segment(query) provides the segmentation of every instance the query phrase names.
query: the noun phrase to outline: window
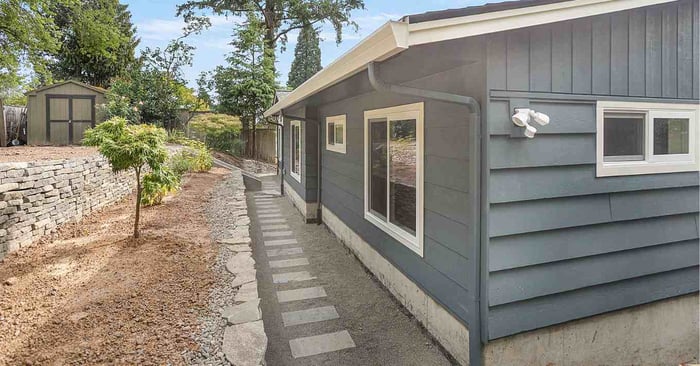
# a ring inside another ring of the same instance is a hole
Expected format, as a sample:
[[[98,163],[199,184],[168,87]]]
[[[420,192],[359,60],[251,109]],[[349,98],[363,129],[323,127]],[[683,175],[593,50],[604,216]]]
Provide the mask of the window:
[[[340,153],[346,153],[346,146],[345,142],[346,138],[345,126],[346,122],[346,116],[344,115],[326,117],[326,132],[327,134],[326,149],[332,151]]]
[[[423,257],[423,103],[413,104],[365,112],[365,218],[418,254]]]
[[[597,103],[597,176],[613,176],[681,172],[699,170],[698,143],[698,105],[650,103],[612,102],[605,101]]]
[[[301,182],[302,150],[302,136],[301,125],[300,121],[291,121],[291,167],[290,175],[295,179],[300,182]]]

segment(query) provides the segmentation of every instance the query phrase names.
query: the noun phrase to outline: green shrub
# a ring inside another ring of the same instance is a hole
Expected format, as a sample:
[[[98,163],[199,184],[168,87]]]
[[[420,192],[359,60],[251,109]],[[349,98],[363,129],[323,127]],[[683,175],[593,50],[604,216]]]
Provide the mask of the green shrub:
[[[206,145],[213,149],[221,151],[233,153],[238,144],[242,143],[240,139],[241,123],[238,117],[222,114],[200,114],[193,117],[190,122],[190,129],[197,138],[206,142]]]
[[[142,186],[141,204],[147,206],[157,205],[162,203],[163,198],[169,194],[178,190],[180,186],[180,176],[175,172],[171,170],[166,171],[168,172],[155,174],[149,173],[144,176]]]

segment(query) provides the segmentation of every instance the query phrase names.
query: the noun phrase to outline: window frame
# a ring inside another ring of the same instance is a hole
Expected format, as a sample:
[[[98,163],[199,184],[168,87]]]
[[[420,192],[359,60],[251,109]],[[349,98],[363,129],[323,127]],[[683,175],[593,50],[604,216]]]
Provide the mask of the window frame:
[[[297,182],[301,183],[301,176],[303,169],[303,140],[303,131],[301,121],[297,120],[292,120],[290,123],[290,167],[289,172],[291,177],[295,179]],[[298,127],[299,131],[299,172],[294,172],[294,168],[295,160],[294,156],[295,150],[294,131],[294,127]]]
[[[346,138],[346,134],[347,129],[346,124],[346,115],[339,115],[326,117],[326,127],[325,131],[326,141],[326,150],[344,154],[346,153],[346,146],[347,142]],[[337,143],[337,131],[336,129],[339,124],[343,127],[342,139],[343,143]],[[329,125],[332,123],[334,126],[334,132],[333,130],[334,140],[332,144],[329,138]]]
[[[601,177],[687,172],[700,170],[700,153],[698,143],[700,136],[698,125],[700,105],[694,104],[633,102],[615,101],[597,101],[596,108],[596,176]],[[604,131],[605,113],[628,113],[644,115],[644,138],[643,142],[644,150],[642,160],[629,160],[605,161],[604,150],[605,140]],[[687,154],[654,154],[654,118],[687,118],[689,122],[689,145]]]
[[[424,103],[420,102],[386,108],[364,111],[364,218],[373,224],[421,257],[424,256],[424,143]],[[390,130],[391,120],[416,119],[416,226],[415,235],[390,222],[391,213],[390,196],[390,180],[391,165],[389,155],[391,150],[388,144],[390,140]],[[386,119],[387,131],[387,204],[386,218],[381,218],[371,212],[369,198],[370,182],[370,156],[369,152],[370,146],[370,120]]]

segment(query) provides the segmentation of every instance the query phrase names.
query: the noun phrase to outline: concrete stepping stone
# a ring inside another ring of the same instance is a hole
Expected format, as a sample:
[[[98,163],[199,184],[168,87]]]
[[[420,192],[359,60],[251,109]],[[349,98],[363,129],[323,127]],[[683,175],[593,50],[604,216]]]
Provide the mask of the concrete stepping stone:
[[[286,256],[291,255],[303,254],[303,249],[299,247],[291,247],[293,248],[271,249],[266,251],[268,257]]]
[[[288,230],[290,227],[288,225],[284,224],[279,224],[275,225],[263,225],[261,228],[261,230],[265,231],[282,230]]]
[[[241,216],[237,218],[236,217],[235,225],[240,226],[246,225],[250,225],[250,218],[247,216]]]
[[[299,272],[294,272],[275,274],[272,275],[273,283],[278,284],[285,284],[291,282],[299,282],[313,280],[317,278],[311,275],[308,271],[301,271]]]
[[[259,366],[263,364],[268,340],[264,330],[264,325],[262,320],[229,326],[225,329],[222,350],[229,362],[236,366]]]
[[[344,330],[339,332],[323,334],[319,335],[294,339],[289,341],[293,358],[299,358],[355,347],[355,344],[347,330]]]
[[[278,302],[282,303],[287,302],[303,300],[325,297],[327,296],[324,287],[313,287],[309,288],[305,288],[290,290],[281,291],[277,291]]]
[[[229,325],[240,324],[260,320],[262,315],[259,305],[260,303],[260,299],[255,299],[239,305],[227,306],[222,313],[222,317],[226,319]]]
[[[233,274],[236,274],[248,271],[254,270],[255,261],[252,257],[250,252],[241,252],[232,257],[227,261],[226,266],[227,270]]]
[[[264,245],[267,246],[276,246],[287,245],[296,244],[298,243],[296,239],[278,239],[274,240],[268,240],[264,241]]]
[[[257,286],[257,281],[255,282],[250,282],[242,285],[234,297],[234,302],[241,302],[250,301],[259,298]]]
[[[263,232],[262,233],[263,237],[277,237],[292,236],[295,234],[291,231],[265,231]]]
[[[274,218],[270,219],[259,220],[260,225],[271,224],[275,224],[286,223],[286,219],[282,218]]]
[[[238,287],[242,285],[256,281],[256,271],[254,270],[251,270],[243,272],[237,274],[232,283],[232,287]]]
[[[306,258],[294,258],[296,259],[278,260],[274,261],[270,261],[269,264],[270,268],[283,268],[300,266],[304,266],[309,264],[308,259]]]
[[[334,306],[326,306],[322,307],[300,310],[301,311],[283,312],[281,315],[285,327],[329,320],[338,319],[339,316]]]

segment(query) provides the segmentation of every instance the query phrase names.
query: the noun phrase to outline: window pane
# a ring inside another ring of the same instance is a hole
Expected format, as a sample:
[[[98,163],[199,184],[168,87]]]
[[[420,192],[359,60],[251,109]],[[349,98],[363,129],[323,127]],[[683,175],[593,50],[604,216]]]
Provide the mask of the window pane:
[[[292,172],[298,174],[300,173],[301,159],[301,155],[300,132],[300,126],[292,126],[292,144],[293,148],[292,165]]]
[[[417,165],[416,134],[416,120],[411,120],[390,121],[390,143],[389,147],[390,169],[390,222],[414,234],[416,229],[416,179]]]
[[[654,155],[679,154],[689,154],[689,119],[677,118],[654,118]]]
[[[343,144],[344,143],[343,138],[343,133],[344,125],[340,124],[336,124],[338,125],[335,125],[335,143],[339,144]]]
[[[644,160],[644,115],[631,115],[633,114],[622,115],[606,114],[604,121],[604,157],[617,157],[605,160]]]
[[[333,123],[328,123],[327,126],[327,132],[328,136],[327,139],[327,143],[330,145],[334,145],[335,143],[335,124]]]
[[[370,210],[379,215],[385,218],[387,210],[387,179],[387,154],[387,136],[386,129],[387,125],[385,120],[370,120],[370,174],[371,178],[369,190]]]

